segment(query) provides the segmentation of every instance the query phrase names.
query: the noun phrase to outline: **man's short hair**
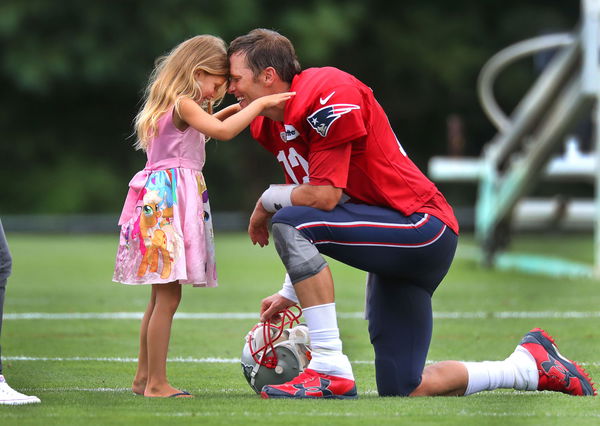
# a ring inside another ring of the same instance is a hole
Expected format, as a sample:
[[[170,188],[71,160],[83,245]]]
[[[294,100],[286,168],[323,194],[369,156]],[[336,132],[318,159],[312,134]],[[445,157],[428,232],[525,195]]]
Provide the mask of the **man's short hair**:
[[[266,67],[273,67],[283,81],[291,83],[294,76],[301,72],[301,67],[296,55],[295,50],[290,40],[275,31],[260,28],[252,30],[246,35],[240,36],[233,40],[228,49],[228,58],[237,53],[244,53],[248,65],[256,78]]]

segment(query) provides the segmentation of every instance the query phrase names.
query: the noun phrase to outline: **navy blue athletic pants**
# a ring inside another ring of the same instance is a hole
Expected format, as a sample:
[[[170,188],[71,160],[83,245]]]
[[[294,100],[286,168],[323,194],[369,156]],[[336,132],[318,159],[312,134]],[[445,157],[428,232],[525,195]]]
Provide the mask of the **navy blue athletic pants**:
[[[301,206],[286,207],[274,214],[273,223],[283,223],[294,227],[322,253],[346,264],[368,272],[367,287],[366,316],[369,321],[370,339],[375,351],[376,380],[379,394],[383,396],[407,396],[420,384],[432,333],[432,316],[431,297],[451,265],[458,240],[457,235],[442,222],[431,214],[417,213],[407,217],[394,210],[373,206],[345,203],[330,211]]]
[[[7,280],[11,273],[12,267],[12,259],[6,239],[1,220],[0,222],[0,337],[1,335],[4,299]],[[0,374],[2,374],[1,345],[0,347]]]

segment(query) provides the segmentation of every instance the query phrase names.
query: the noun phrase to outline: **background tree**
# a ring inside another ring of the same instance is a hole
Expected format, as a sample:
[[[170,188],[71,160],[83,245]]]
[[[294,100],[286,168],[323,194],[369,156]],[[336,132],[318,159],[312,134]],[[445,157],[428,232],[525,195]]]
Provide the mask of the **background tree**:
[[[478,105],[475,88],[477,75],[485,61],[502,47],[549,30],[571,31],[579,16],[579,1],[523,0],[405,0],[398,2],[371,0],[282,2],[270,0],[235,0],[209,1],[155,0],[90,1],[4,0],[0,5],[0,130],[3,138],[0,144],[0,213],[117,213],[121,207],[129,178],[144,165],[144,154],[133,151],[132,121],[154,60],[188,37],[202,33],[216,34],[227,41],[256,27],[274,28],[292,39],[303,67],[333,65],[350,72],[372,87],[406,149],[423,169],[429,156],[446,153],[446,119],[449,114],[460,114],[466,126],[466,154],[477,155],[494,132]],[[280,180],[281,173],[272,158],[245,133],[234,141],[210,143],[207,148],[208,162],[205,170],[214,210],[247,210],[267,183]],[[501,103],[510,111],[530,83],[535,71],[529,62],[513,68],[498,84]]]

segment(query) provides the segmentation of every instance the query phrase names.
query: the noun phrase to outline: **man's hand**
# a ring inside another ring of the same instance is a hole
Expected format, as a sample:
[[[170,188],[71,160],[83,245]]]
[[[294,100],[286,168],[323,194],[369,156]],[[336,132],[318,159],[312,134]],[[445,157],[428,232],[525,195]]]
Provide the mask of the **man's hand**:
[[[284,297],[277,293],[276,293],[262,300],[261,305],[260,321],[264,322],[270,320],[276,322],[279,318],[275,317],[277,313],[296,304],[295,302]]]
[[[249,222],[248,233],[252,242],[254,245],[258,244],[262,247],[268,245],[269,239],[268,223],[269,219],[272,215],[272,213],[267,212],[264,208],[260,199],[259,199],[251,216]]]

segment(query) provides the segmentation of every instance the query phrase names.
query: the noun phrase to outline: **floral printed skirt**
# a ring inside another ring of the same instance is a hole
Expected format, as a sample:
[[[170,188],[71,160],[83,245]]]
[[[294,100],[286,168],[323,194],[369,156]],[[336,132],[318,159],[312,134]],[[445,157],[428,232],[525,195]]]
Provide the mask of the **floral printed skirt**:
[[[177,281],[181,284],[192,284],[199,287],[213,287],[217,286],[213,228],[207,189],[201,171],[182,168],[173,168],[168,170],[141,171],[131,180],[128,196],[119,223],[121,230],[113,281],[128,284],[156,284]]]

